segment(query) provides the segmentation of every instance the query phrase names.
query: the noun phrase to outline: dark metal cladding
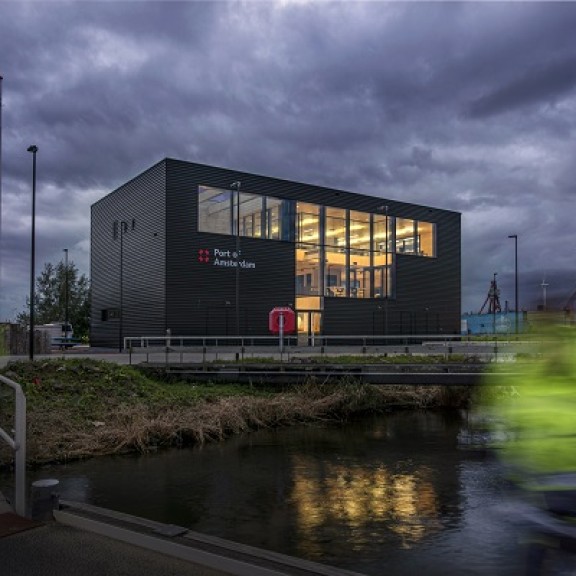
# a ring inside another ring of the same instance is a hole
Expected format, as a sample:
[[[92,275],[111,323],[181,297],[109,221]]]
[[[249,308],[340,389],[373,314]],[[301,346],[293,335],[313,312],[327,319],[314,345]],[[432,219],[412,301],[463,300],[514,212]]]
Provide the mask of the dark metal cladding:
[[[165,329],[166,287],[166,224],[166,205],[165,162],[162,161],[94,204],[91,211],[91,276],[92,304],[90,341],[93,346],[115,347],[119,345],[120,331],[120,287],[122,283],[122,336],[138,336],[152,334],[164,334]],[[122,279],[120,272],[122,258]]]
[[[92,206],[92,343],[96,346],[117,346],[121,329],[124,336],[164,335],[169,328],[172,335],[236,335],[236,267],[217,266],[201,258],[201,250],[208,251],[213,259],[216,249],[223,254],[236,251],[236,237],[197,232],[198,186],[211,186],[229,190],[233,182],[241,181],[243,192],[369,212],[378,212],[382,205],[388,205],[389,215],[436,223],[437,258],[396,254],[395,296],[389,299],[325,298],[321,329],[325,335],[438,334],[456,334],[460,332],[461,266],[460,213],[231,170],[166,158]],[[268,335],[268,313],[275,306],[296,306],[295,283],[295,246],[293,242],[242,237],[239,279],[239,322],[241,335]],[[120,307],[120,239],[122,243],[122,328],[116,313]]]

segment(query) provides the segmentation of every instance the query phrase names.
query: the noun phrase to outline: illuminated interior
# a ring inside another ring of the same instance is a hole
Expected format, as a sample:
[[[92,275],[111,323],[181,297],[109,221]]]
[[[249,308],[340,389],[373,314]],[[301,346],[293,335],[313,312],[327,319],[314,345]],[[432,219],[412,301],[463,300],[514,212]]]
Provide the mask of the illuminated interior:
[[[339,298],[378,299],[395,298],[395,258],[406,255],[432,258],[436,256],[436,224],[399,217],[380,212],[372,213],[289,200],[237,191],[199,186],[198,231],[264,239],[296,242],[296,307],[298,311],[322,311],[324,298]],[[321,314],[309,315],[298,320],[301,331],[313,334],[320,331]],[[316,298],[313,307],[307,298]]]

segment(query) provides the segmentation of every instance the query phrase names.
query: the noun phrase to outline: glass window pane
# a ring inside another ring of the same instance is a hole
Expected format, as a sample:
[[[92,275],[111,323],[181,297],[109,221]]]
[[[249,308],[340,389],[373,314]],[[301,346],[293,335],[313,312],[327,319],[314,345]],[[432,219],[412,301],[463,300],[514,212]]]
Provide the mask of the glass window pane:
[[[418,253],[423,256],[432,257],[436,257],[435,240],[435,224],[424,222],[418,222]]]
[[[222,189],[200,186],[198,197],[198,230],[201,232],[206,232],[232,235],[232,192],[228,190],[222,190]]]
[[[292,208],[293,204],[291,201],[268,196],[265,198],[266,206],[266,238],[280,240],[293,240],[293,232],[292,234],[293,225]]]
[[[360,250],[369,250],[371,246],[370,237],[370,214],[368,213],[355,211],[350,211],[349,245],[351,249]]]
[[[322,310],[322,304],[323,300],[319,297],[315,297],[313,296],[309,297],[305,296],[300,296],[302,297],[297,297],[296,302],[296,306],[297,310]]]
[[[394,252],[394,244],[393,240],[394,236],[394,226],[395,228],[394,218],[389,216],[373,215],[373,239],[372,250],[386,252]],[[385,243],[388,238],[388,244]]]
[[[373,296],[377,298],[393,297],[394,292],[393,273],[394,254],[390,253],[375,252],[373,255],[374,275]]]
[[[353,256],[351,253],[350,262],[349,277],[350,297],[355,298],[370,298],[371,273],[370,262],[370,252],[358,250]]]
[[[346,209],[326,207],[325,212],[325,225],[324,242],[326,246],[340,247],[345,248],[346,246]]]
[[[296,251],[296,294],[304,296],[320,296],[321,278],[320,253],[320,247],[316,245],[298,244]]]
[[[262,235],[261,225],[262,221],[262,215],[263,197],[258,195],[244,193],[240,193],[240,221],[241,219],[240,235],[250,237],[261,237]]]
[[[327,248],[325,252],[324,273],[324,295],[330,297],[347,297],[346,267],[346,255],[345,251],[333,248],[331,249]]]
[[[300,202],[298,202],[296,207],[297,213],[297,241],[314,244],[319,244],[320,238],[320,207],[317,205]]]
[[[403,254],[416,254],[415,228],[415,221],[410,219],[396,218],[396,252]]]

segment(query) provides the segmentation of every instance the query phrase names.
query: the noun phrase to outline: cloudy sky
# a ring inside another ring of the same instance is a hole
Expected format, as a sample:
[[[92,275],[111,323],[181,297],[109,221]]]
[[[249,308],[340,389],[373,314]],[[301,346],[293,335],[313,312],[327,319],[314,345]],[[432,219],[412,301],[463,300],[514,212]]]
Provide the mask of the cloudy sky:
[[[2,201],[0,321],[12,318],[23,309],[29,288],[32,158],[27,146],[37,144],[37,272],[45,262],[59,262],[65,247],[80,271],[89,274],[90,204],[166,156],[458,211],[462,213],[462,311],[478,311],[484,302],[494,272],[498,273],[502,302],[514,303],[514,243],[507,235],[518,234],[521,306],[531,308],[542,302],[542,279],[546,279],[548,302],[564,303],[576,288],[576,190],[576,3],[528,2],[328,2],[320,1],[170,2],[128,1],[0,1],[0,73],[2,81]]]

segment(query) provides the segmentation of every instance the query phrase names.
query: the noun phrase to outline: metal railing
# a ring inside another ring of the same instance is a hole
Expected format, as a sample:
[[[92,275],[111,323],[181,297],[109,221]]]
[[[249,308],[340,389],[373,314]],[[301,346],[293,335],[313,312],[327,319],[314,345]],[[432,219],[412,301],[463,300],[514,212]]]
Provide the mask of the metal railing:
[[[0,383],[5,384],[14,390],[15,394],[14,435],[13,437],[0,427],[0,436],[11,448],[14,452],[15,456],[14,508],[15,512],[21,516],[26,516],[26,398],[20,385],[5,377],[0,375]]]
[[[436,354],[448,356],[457,353],[495,358],[509,344],[518,343],[513,340],[475,341],[471,342],[467,336],[442,334],[398,335],[346,335],[336,336],[314,335],[288,335],[281,341],[278,336],[176,336],[168,334],[163,336],[124,337],[124,350],[130,354],[130,363],[133,355],[146,354],[146,358],[163,353],[165,362],[175,355],[179,355],[182,363],[184,356],[199,355],[204,363],[210,355],[222,358],[231,356],[243,361],[245,357],[270,355],[288,358],[305,355],[362,354]]]
[[[467,337],[460,335],[340,335],[335,336],[317,335],[286,335],[283,340],[285,345],[294,346],[368,346],[405,345],[426,342],[436,342],[443,343],[455,341],[465,341]],[[154,336],[124,337],[124,348],[128,349],[164,346],[178,347],[241,346],[245,347],[264,346],[279,346],[280,340],[278,336],[195,336],[154,335]]]

